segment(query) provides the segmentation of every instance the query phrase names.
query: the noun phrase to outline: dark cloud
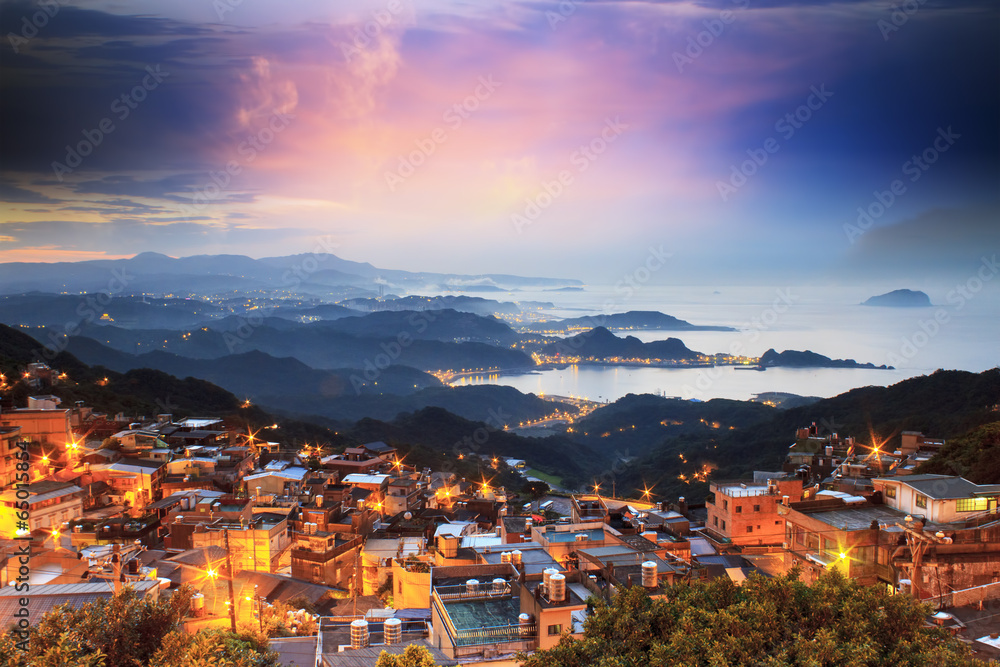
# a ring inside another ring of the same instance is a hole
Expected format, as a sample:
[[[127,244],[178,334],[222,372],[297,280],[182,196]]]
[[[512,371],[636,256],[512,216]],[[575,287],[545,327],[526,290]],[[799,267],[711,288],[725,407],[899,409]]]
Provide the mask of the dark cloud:
[[[1000,204],[948,209],[936,209],[896,224],[883,226],[874,226],[854,238],[855,243],[848,253],[846,263],[837,270],[846,271],[858,278],[877,278],[908,276],[914,279],[925,276],[959,278],[977,269],[984,256],[991,257],[1000,254]]]
[[[25,0],[14,0],[0,4],[0,29],[6,37],[10,32],[21,36],[25,18],[30,22],[39,11],[50,15],[47,21],[38,20],[37,37],[41,39],[62,39],[83,36],[142,36],[201,35],[212,31],[196,25],[181,23],[166,19],[147,16],[114,14],[101,11],[81,8],[54,1],[45,5],[56,10],[45,11],[39,4]]]
[[[206,176],[201,173],[179,173],[156,179],[143,180],[127,175],[112,175],[97,179],[73,183],[72,188],[79,194],[99,194],[103,195],[163,199],[179,202],[189,202],[191,195],[196,189],[204,186]]]
[[[43,204],[56,203],[60,200],[53,199],[49,197],[33,191],[24,189],[8,183],[0,182],[0,201],[11,203],[36,204]]]

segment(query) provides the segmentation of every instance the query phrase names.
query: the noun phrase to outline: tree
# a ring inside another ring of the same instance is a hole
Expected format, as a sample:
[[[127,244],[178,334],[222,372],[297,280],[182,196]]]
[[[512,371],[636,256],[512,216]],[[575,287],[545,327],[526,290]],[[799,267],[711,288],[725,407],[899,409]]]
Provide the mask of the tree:
[[[727,579],[679,584],[668,589],[662,598],[651,599],[644,589],[635,586],[618,594],[611,605],[599,600],[580,641],[567,637],[553,648],[522,657],[525,667],[545,667],[671,665],[690,667],[705,665],[760,665],[764,667],[805,666],[893,667],[899,665],[933,665],[943,667],[987,665],[971,658],[969,650],[941,629],[926,627],[923,622],[931,609],[907,595],[890,595],[883,588],[860,585],[834,570],[823,576],[811,587],[797,580],[798,572],[770,579],[754,574],[739,586]]]
[[[261,619],[250,624],[241,624],[240,628],[242,632],[255,634],[262,631],[264,637],[274,637],[303,636],[316,634],[319,624],[311,617],[315,610],[309,602],[300,596],[286,602],[276,601],[272,604],[263,604],[260,611]],[[305,609],[308,615],[304,621],[293,628],[289,626],[288,612],[296,612],[300,609]]]
[[[266,637],[252,632],[233,633],[227,630],[211,629],[191,634],[176,629],[164,637],[162,644],[148,664],[153,667],[275,667],[279,664],[278,653],[269,650]]]
[[[529,481],[524,484],[521,489],[522,493],[531,498],[532,502],[536,502],[549,493],[550,489],[549,485],[547,483],[540,481]]]
[[[36,667],[63,667],[67,665],[72,665],[76,667],[106,667],[106,656],[99,650],[88,654],[79,633],[69,631],[59,636],[55,643],[33,657],[29,663],[27,659],[27,653],[19,649],[17,645],[18,639],[11,633],[0,635],[0,667]]]
[[[66,603],[46,614],[31,630],[29,650],[25,656],[28,664],[43,664],[44,656],[70,655],[65,652],[70,650],[76,658],[68,664],[98,660],[90,664],[108,667],[129,667],[148,664],[150,658],[159,647],[164,636],[177,627],[190,603],[191,589],[184,587],[169,598],[155,600],[141,595],[127,586],[120,594],[83,605],[75,610]]]
[[[401,655],[393,655],[383,650],[380,654],[376,663],[376,667],[439,667],[430,652],[426,647],[415,644],[409,644]]]
[[[17,645],[21,640],[12,633],[0,635],[0,667],[141,667],[276,667],[278,656],[267,648],[267,638],[251,632],[237,634],[215,630],[204,630],[194,634],[184,633],[179,624],[189,606],[193,590],[184,586],[169,598],[154,600],[140,595],[129,587],[114,597],[86,604],[76,609],[63,605],[46,614],[30,631],[27,651],[20,650]]]

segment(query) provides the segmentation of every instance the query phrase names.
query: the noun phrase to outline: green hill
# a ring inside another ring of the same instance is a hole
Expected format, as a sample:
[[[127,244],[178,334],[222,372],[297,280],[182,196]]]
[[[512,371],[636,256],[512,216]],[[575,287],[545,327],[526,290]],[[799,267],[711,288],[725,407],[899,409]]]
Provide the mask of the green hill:
[[[931,459],[917,468],[916,473],[957,474],[977,484],[1000,484],[1000,420],[980,427],[961,437],[948,440],[943,448]]]
[[[887,387],[864,387],[805,406],[774,412],[770,418],[733,431],[717,430],[710,434],[690,433],[663,439],[618,477],[618,487],[640,489],[646,484],[657,483],[657,493],[669,497],[700,498],[708,489],[707,483],[691,483],[678,478],[683,474],[687,479],[705,466],[712,468],[711,478],[722,479],[747,476],[754,470],[778,470],[798,428],[816,422],[821,432],[855,436],[859,443],[871,444],[872,436],[894,448],[899,446],[901,431],[920,431],[932,437],[956,438],[998,419],[993,408],[1000,393],[1000,369],[992,369],[978,374],[961,371],[938,371],[930,375],[912,378]]]

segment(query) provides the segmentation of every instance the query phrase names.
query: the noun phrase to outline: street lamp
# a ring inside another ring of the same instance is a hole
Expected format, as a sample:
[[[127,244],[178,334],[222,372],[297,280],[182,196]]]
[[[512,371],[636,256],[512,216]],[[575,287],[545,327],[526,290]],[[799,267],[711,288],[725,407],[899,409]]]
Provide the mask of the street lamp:
[[[263,632],[262,617],[262,601],[258,593],[258,585],[254,584],[254,588],[253,595],[244,596],[246,601],[252,603],[251,610],[251,618],[255,612],[258,618],[260,632]]]

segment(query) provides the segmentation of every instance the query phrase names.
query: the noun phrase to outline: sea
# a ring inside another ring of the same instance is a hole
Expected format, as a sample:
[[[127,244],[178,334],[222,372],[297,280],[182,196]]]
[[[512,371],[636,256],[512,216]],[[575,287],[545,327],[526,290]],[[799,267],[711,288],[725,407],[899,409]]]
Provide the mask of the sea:
[[[932,373],[939,368],[980,372],[1000,365],[1000,278],[995,283],[976,283],[927,291],[934,306],[919,308],[863,307],[860,302],[880,292],[856,287],[750,287],[688,287],[640,286],[636,290],[608,287],[588,287],[581,291],[519,291],[484,293],[478,296],[504,301],[551,303],[553,307],[543,311],[546,317],[559,318],[638,310],[660,311],[697,325],[722,325],[736,328],[733,332],[640,330],[614,332],[620,336],[632,335],[645,342],[679,337],[690,349],[709,354],[723,352],[758,357],[767,350],[809,350],[836,359],[847,359],[895,367],[891,369],[807,369],[773,368],[760,372],[725,367],[687,368],[650,368],[575,366],[510,375],[502,374],[464,378],[455,384],[503,384],[527,393],[580,397],[610,403],[630,393],[647,393],[698,400],[721,398],[746,400],[765,392],[785,392],[805,396],[830,397],[860,386],[888,386],[909,378]]]

